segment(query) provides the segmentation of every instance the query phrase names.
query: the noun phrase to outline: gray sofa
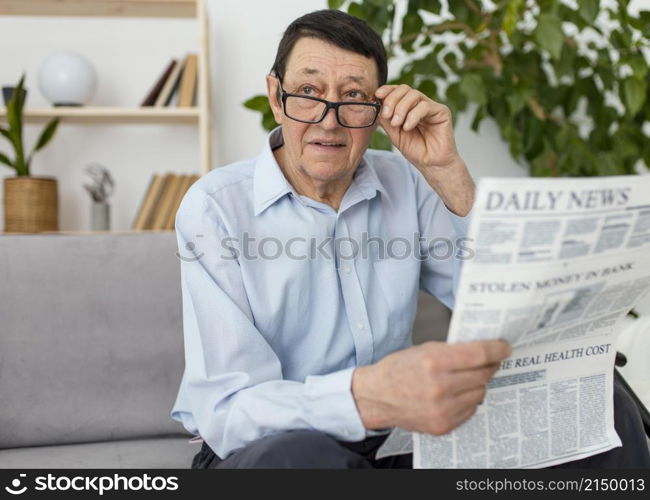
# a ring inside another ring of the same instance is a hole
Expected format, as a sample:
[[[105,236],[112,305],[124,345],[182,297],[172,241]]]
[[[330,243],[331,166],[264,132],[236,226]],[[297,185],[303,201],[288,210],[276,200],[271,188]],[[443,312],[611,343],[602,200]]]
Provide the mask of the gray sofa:
[[[173,232],[79,235],[0,235],[0,468],[187,468],[201,444],[189,442],[190,437],[181,426],[169,418],[183,368],[182,310],[179,280],[180,266],[176,253],[176,241]],[[421,294],[418,318],[414,330],[414,341],[444,337],[449,319],[448,311],[428,295]]]
[[[0,468],[91,468],[188,467],[200,445],[187,443],[191,436],[168,417],[183,369],[182,317],[179,280],[179,262],[175,255],[176,245],[173,232],[135,234],[55,235],[0,236],[0,315],[2,328],[0,343]]]

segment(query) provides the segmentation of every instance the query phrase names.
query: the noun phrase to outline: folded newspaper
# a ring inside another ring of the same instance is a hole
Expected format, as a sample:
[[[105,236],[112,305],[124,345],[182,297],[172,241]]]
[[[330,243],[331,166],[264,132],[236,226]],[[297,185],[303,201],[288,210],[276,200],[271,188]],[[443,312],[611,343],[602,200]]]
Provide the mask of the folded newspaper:
[[[412,444],[414,468],[540,468],[588,457],[622,445],[614,429],[613,374],[618,323],[650,289],[650,175],[570,179],[510,178],[483,178],[479,184],[468,235],[472,254],[464,262],[448,337],[449,343],[502,337],[514,348],[490,382],[485,400],[471,419],[444,437],[395,430],[377,456],[408,452]]]

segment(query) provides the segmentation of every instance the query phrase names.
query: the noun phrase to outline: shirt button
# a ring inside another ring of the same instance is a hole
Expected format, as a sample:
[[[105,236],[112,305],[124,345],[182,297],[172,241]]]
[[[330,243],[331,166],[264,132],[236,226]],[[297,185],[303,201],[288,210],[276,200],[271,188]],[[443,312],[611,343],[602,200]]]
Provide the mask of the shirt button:
[[[346,274],[350,274],[351,270],[350,266],[346,265],[344,267],[343,265],[343,270]]]
[[[359,319],[356,323],[357,328],[360,330],[364,330],[365,327],[363,322],[360,320]]]

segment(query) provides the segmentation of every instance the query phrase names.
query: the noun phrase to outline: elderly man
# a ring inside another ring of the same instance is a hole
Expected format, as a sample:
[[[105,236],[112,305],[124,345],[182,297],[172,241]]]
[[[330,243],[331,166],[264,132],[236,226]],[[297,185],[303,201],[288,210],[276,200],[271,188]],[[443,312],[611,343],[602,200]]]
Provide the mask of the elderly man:
[[[453,345],[431,342],[412,347],[410,339],[419,287],[452,308],[459,266],[458,241],[465,234],[475,186],[455,145],[450,110],[408,86],[387,85],[386,55],[380,38],[362,21],[333,9],[304,15],[289,26],[280,43],[272,72],[267,78],[268,96],[277,124],[259,157],[214,170],[189,189],[176,216],[179,250],[194,257],[182,259],[182,283],[186,368],[172,416],[205,441],[193,467],[409,467],[411,454],[376,460],[374,454],[393,426],[437,435],[449,432],[471,417],[484,397],[486,384],[511,349],[503,341],[484,341]],[[380,125],[401,154],[367,150],[372,132]],[[452,252],[441,251],[441,245],[454,247]]]

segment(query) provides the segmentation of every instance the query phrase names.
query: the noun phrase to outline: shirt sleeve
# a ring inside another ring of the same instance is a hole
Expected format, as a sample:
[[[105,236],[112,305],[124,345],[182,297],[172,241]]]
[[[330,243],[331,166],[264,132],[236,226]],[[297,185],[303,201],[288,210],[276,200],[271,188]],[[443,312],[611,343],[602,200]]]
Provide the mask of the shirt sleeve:
[[[281,361],[254,323],[254,316],[249,305],[238,261],[225,250],[229,247],[223,244],[228,233],[212,196],[195,187],[188,192],[176,216],[176,229],[181,267],[181,279],[185,357],[185,369],[177,399],[171,414],[172,418],[181,422],[188,431],[200,435],[220,458],[225,458],[233,451],[267,435],[293,429],[314,429],[341,440],[354,441],[364,439],[365,431],[351,392],[352,368],[328,374],[308,377],[303,381],[283,380]]]
[[[468,244],[466,237],[472,212],[463,217],[457,215],[450,211],[420,172],[412,166],[412,173],[415,183],[420,233],[422,239],[421,252],[423,256],[420,278],[420,288],[439,299],[446,306],[453,309],[463,261],[470,254],[467,250]]]

